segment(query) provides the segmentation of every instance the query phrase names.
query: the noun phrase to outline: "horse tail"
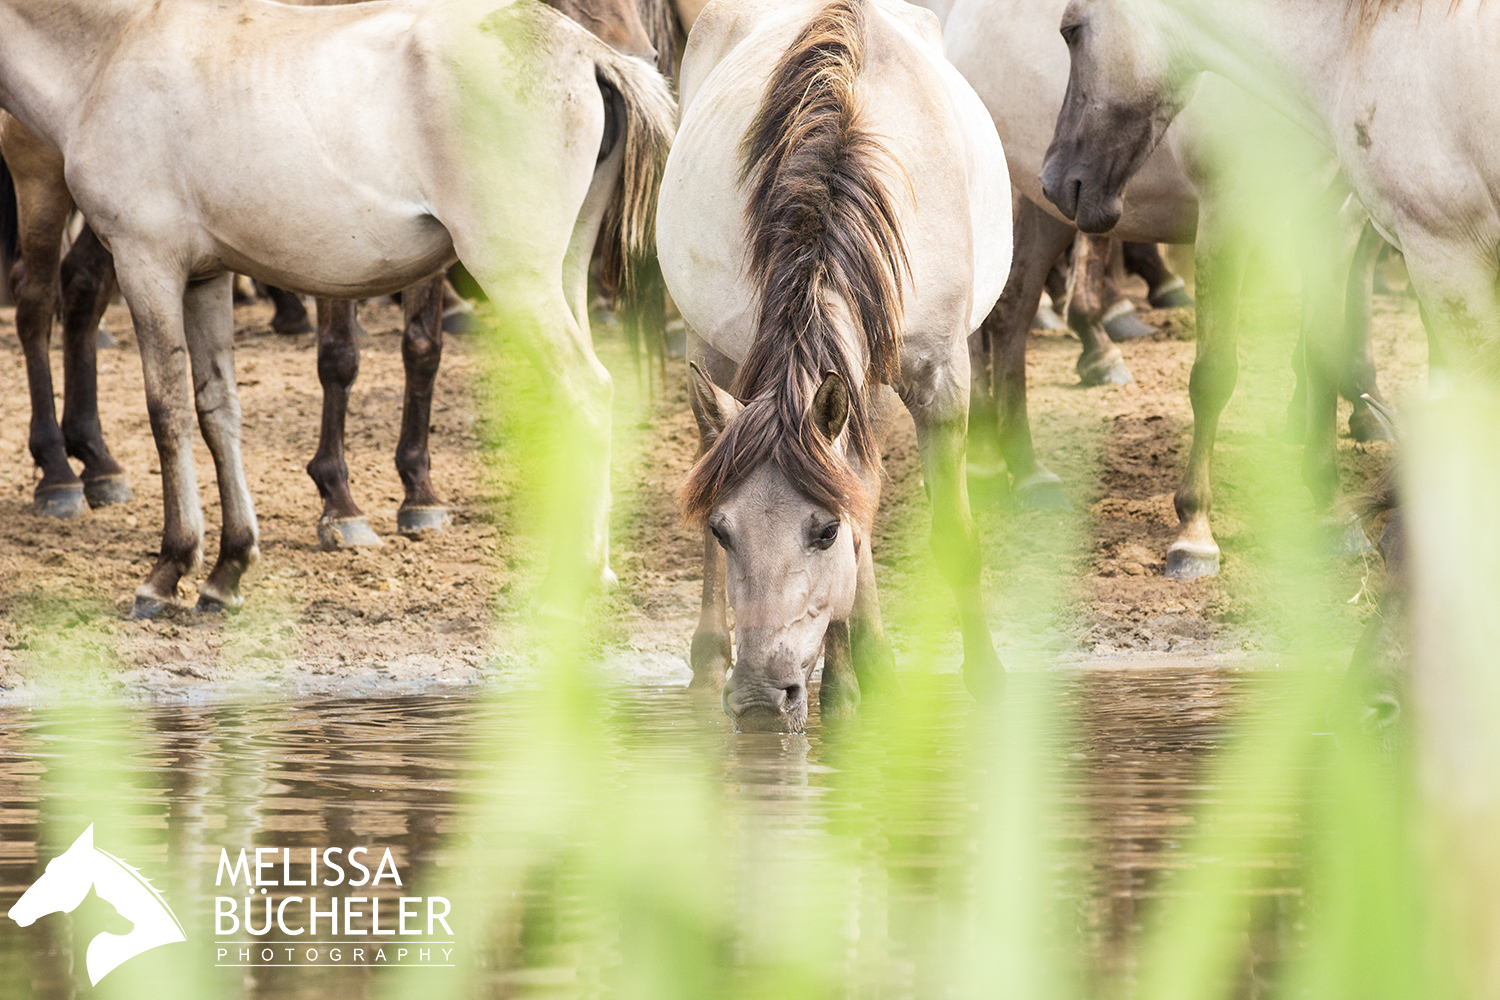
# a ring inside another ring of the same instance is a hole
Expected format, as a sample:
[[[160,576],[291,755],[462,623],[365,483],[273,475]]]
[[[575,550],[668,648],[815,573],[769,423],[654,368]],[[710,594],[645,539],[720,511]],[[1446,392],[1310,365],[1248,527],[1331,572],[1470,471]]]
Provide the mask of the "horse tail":
[[[869,383],[890,383],[898,374],[903,278],[910,271],[898,215],[879,168],[894,165],[884,147],[866,125],[859,85],[864,66],[867,29],[867,0],[831,0],[805,26],[769,77],[764,99],[742,143],[742,179],[750,189],[747,211],[751,273],[760,291],[761,309],[756,336],[736,381],[744,396],[769,389],[760,383],[774,371],[785,381],[778,389],[784,427],[805,425],[809,379],[815,387],[830,370],[842,376],[858,402],[850,410],[850,443],[868,468],[878,468],[879,450],[868,420]],[[844,348],[836,327],[841,311],[862,331],[867,357],[864,372]]]
[[[595,61],[596,71],[606,103],[607,113],[623,117],[624,160],[617,186],[606,211],[599,240],[603,281],[629,295],[634,289],[638,261],[655,253],[655,211],[661,181],[675,129],[676,107],[666,80],[646,62],[608,50],[600,52]]]

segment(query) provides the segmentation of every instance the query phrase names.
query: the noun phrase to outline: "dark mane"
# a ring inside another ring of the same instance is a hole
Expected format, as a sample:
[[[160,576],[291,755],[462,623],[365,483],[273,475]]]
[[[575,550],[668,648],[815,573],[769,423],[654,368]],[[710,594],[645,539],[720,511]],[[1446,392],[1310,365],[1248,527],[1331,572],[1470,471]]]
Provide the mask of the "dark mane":
[[[742,179],[750,189],[747,217],[751,275],[759,290],[760,310],[755,337],[730,391],[748,404],[718,438],[691,473],[679,496],[686,518],[703,520],[727,490],[766,460],[773,461],[814,502],[835,513],[864,516],[872,503],[857,471],[826,442],[809,415],[813,395],[829,371],[841,375],[851,390],[846,436],[846,453],[869,473],[878,472],[880,460],[870,415],[872,391],[898,374],[905,249],[892,199],[877,169],[888,153],[863,125],[864,113],[857,87],[863,69],[866,31],[864,0],[831,0],[804,28],[772,74],[762,104],[742,144]],[[858,345],[849,345],[839,326],[862,333]]]
[[[1354,19],[1356,38],[1364,37],[1384,13],[1393,11],[1404,5],[1415,5],[1420,16],[1424,0],[1347,0],[1349,13]],[[1447,0],[1447,16],[1454,16],[1464,0]]]

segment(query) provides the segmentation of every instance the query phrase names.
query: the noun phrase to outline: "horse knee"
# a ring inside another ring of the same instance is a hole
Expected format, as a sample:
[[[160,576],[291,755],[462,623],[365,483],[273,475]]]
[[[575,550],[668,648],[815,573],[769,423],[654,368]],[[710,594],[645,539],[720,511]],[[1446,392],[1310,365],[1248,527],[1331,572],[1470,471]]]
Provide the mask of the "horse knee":
[[[359,369],[359,353],[357,345],[352,337],[346,341],[326,342],[319,345],[317,360],[317,368],[320,384],[326,389],[331,387],[346,388],[352,385],[357,377]]]
[[[1216,408],[1221,408],[1232,392],[1237,381],[1238,367],[1236,354],[1232,351],[1210,351],[1197,358],[1192,367],[1189,386],[1190,396],[1196,408],[1201,402]]]

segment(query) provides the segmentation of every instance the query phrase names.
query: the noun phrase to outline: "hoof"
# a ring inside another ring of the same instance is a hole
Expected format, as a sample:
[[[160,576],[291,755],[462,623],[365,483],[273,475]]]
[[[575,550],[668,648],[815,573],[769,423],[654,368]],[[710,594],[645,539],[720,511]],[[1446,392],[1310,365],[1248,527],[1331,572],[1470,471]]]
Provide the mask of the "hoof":
[[[153,594],[143,593],[138,591],[135,596],[130,618],[137,620],[152,619],[168,608],[177,605],[175,600],[165,599]]]
[[[384,544],[379,536],[370,528],[364,517],[332,518],[324,516],[318,523],[317,532],[321,548],[325,551],[333,551],[343,548],[380,546]]]
[[[1360,442],[1389,441],[1393,440],[1390,431],[1380,417],[1367,407],[1355,408],[1351,415],[1349,421],[1350,434],[1354,440]]]
[[[278,323],[273,319],[272,328],[273,332],[280,335],[291,336],[313,333],[315,329],[308,317],[304,316],[297,320]]]
[[[95,508],[103,506],[127,503],[134,499],[134,494],[128,483],[128,478],[124,473],[100,476],[83,480],[83,490],[89,506]]]
[[[460,308],[456,307],[445,311],[442,317],[442,327],[445,333],[458,334],[466,334],[472,331],[475,325],[474,309],[470,308]]]
[[[1187,582],[1206,576],[1217,574],[1220,568],[1220,554],[1217,548],[1204,549],[1177,542],[1168,551],[1165,564],[1164,576],[1170,579]]]
[[[1032,329],[1055,332],[1065,330],[1069,327],[1056,312],[1049,306],[1042,306],[1038,310],[1031,324]]]
[[[1151,291],[1148,301],[1151,306],[1158,309],[1177,308],[1187,308],[1195,306],[1195,301],[1192,296],[1187,293],[1184,280],[1178,276]]]
[[[237,597],[229,601],[202,591],[193,609],[195,613],[207,614],[228,613],[232,614],[241,609],[244,599]]]
[[[451,516],[447,507],[427,506],[419,507],[403,507],[397,510],[397,521],[398,531],[404,536],[418,538],[428,533],[443,531],[451,524]]]
[[[1154,335],[1158,332],[1157,328],[1145,322],[1131,309],[1105,320],[1103,324],[1106,332],[1112,341],[1120,343]]]
[[[87,508],[83,485],[79,483],[70,483],[47,487],[39,487],[34,494],[33,508],[35,513],[45,516],[63,519],[72,519],[81,517]]]
[[[1014,486],[1015,505],[1023,509],[1039,510],[1044,509],[1071,510],[1072,506],[1065,493],[1060,478],[1048,470],[1043,469],[1018,482]]]
[[[1081,357],[1077,365],[1077,370],[1082,384],[1086,386],[1099,386],[1131,383],[1133,378],[1122,358],[1117,354],[1089,361]]]

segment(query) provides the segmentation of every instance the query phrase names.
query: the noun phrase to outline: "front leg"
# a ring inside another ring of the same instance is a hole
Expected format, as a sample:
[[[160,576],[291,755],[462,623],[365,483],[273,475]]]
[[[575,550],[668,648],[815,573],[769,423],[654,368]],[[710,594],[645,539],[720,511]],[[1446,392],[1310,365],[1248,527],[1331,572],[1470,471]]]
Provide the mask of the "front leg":
[[[693,673],[690,687],[717,691],[723,687],[726,675],[733,663],[726,582],[726,562],[724,552],[709,530],[703,532],[704,542],[703,577],[700,616],[691,644],[690,663]],[[690,331],[688,335],[688,356],[720,386],[731,384],[736,370],[734,362],[709,346]],[[689,392],[690,402],[699,434],[699,446],[695,461],[701,459],[716,438],[717,430],[705,408],[711,404],[696,392]]]
[[[1212,495],[1210,480],[1211,462],[1219,418],[1237,380],[1237,314],[1246,243],[1236,228],[1225,223],[1206,200],[1202,205],[1196,261],[1197,321],[1196,355],[1190,378],[1189,391],[1194,417],[1192,442],[1185,476],[1174,500],[1180,528],[1167,553],[1164,573],[1168,578],[1187,581],[1219,572],[1220,553],[1209,524]]]
[[[179,580],[199,566],[202,553],[203,523],[192,449],[193,402],[183,316],[185,279],[167,266],[152,266],[144,248],[117,247],[120,260],[137,260],[135,267],[120,269],[119,280],[130,307],[140,353],[149,418],[159,457],[163,494],[164,520],[160,554],[144,582],[136,590],[132,618],[152,617],[177,601]]]
[[[931,545],[940,571],[956,595],[964,648],[964,679],[971,693],[981,701],[996,697],[1004,684],[1004,671],[993,644],[981,594],[979,538],[971,515],[964,472],[968,381],[969,377],[967,346],[960,339],[947,363],[909,373],[902,396],[915,421],[924,476],[932,508]]]
[[[1073,298],[1068,310],[1067,320],[1082,341],[1083,349],[1075,367],[1083,385],[1090,386],[1127,383],[1133,381],[1119,348],[1111,339],[1105,325],[1104,281],[1111,251],[1111,242],[1108,236],[1091,236],[1080,232],[1073,264]]]
[[[87,225],[61,265],[65,401],[61,426],[68,455],[83,462],[81,477],[86,498],[91,507],[128,502],[134,497],[124,470],[112,456],[104,441],[98,412],[97,355],[99,326],[115,286],[114,259]]]

